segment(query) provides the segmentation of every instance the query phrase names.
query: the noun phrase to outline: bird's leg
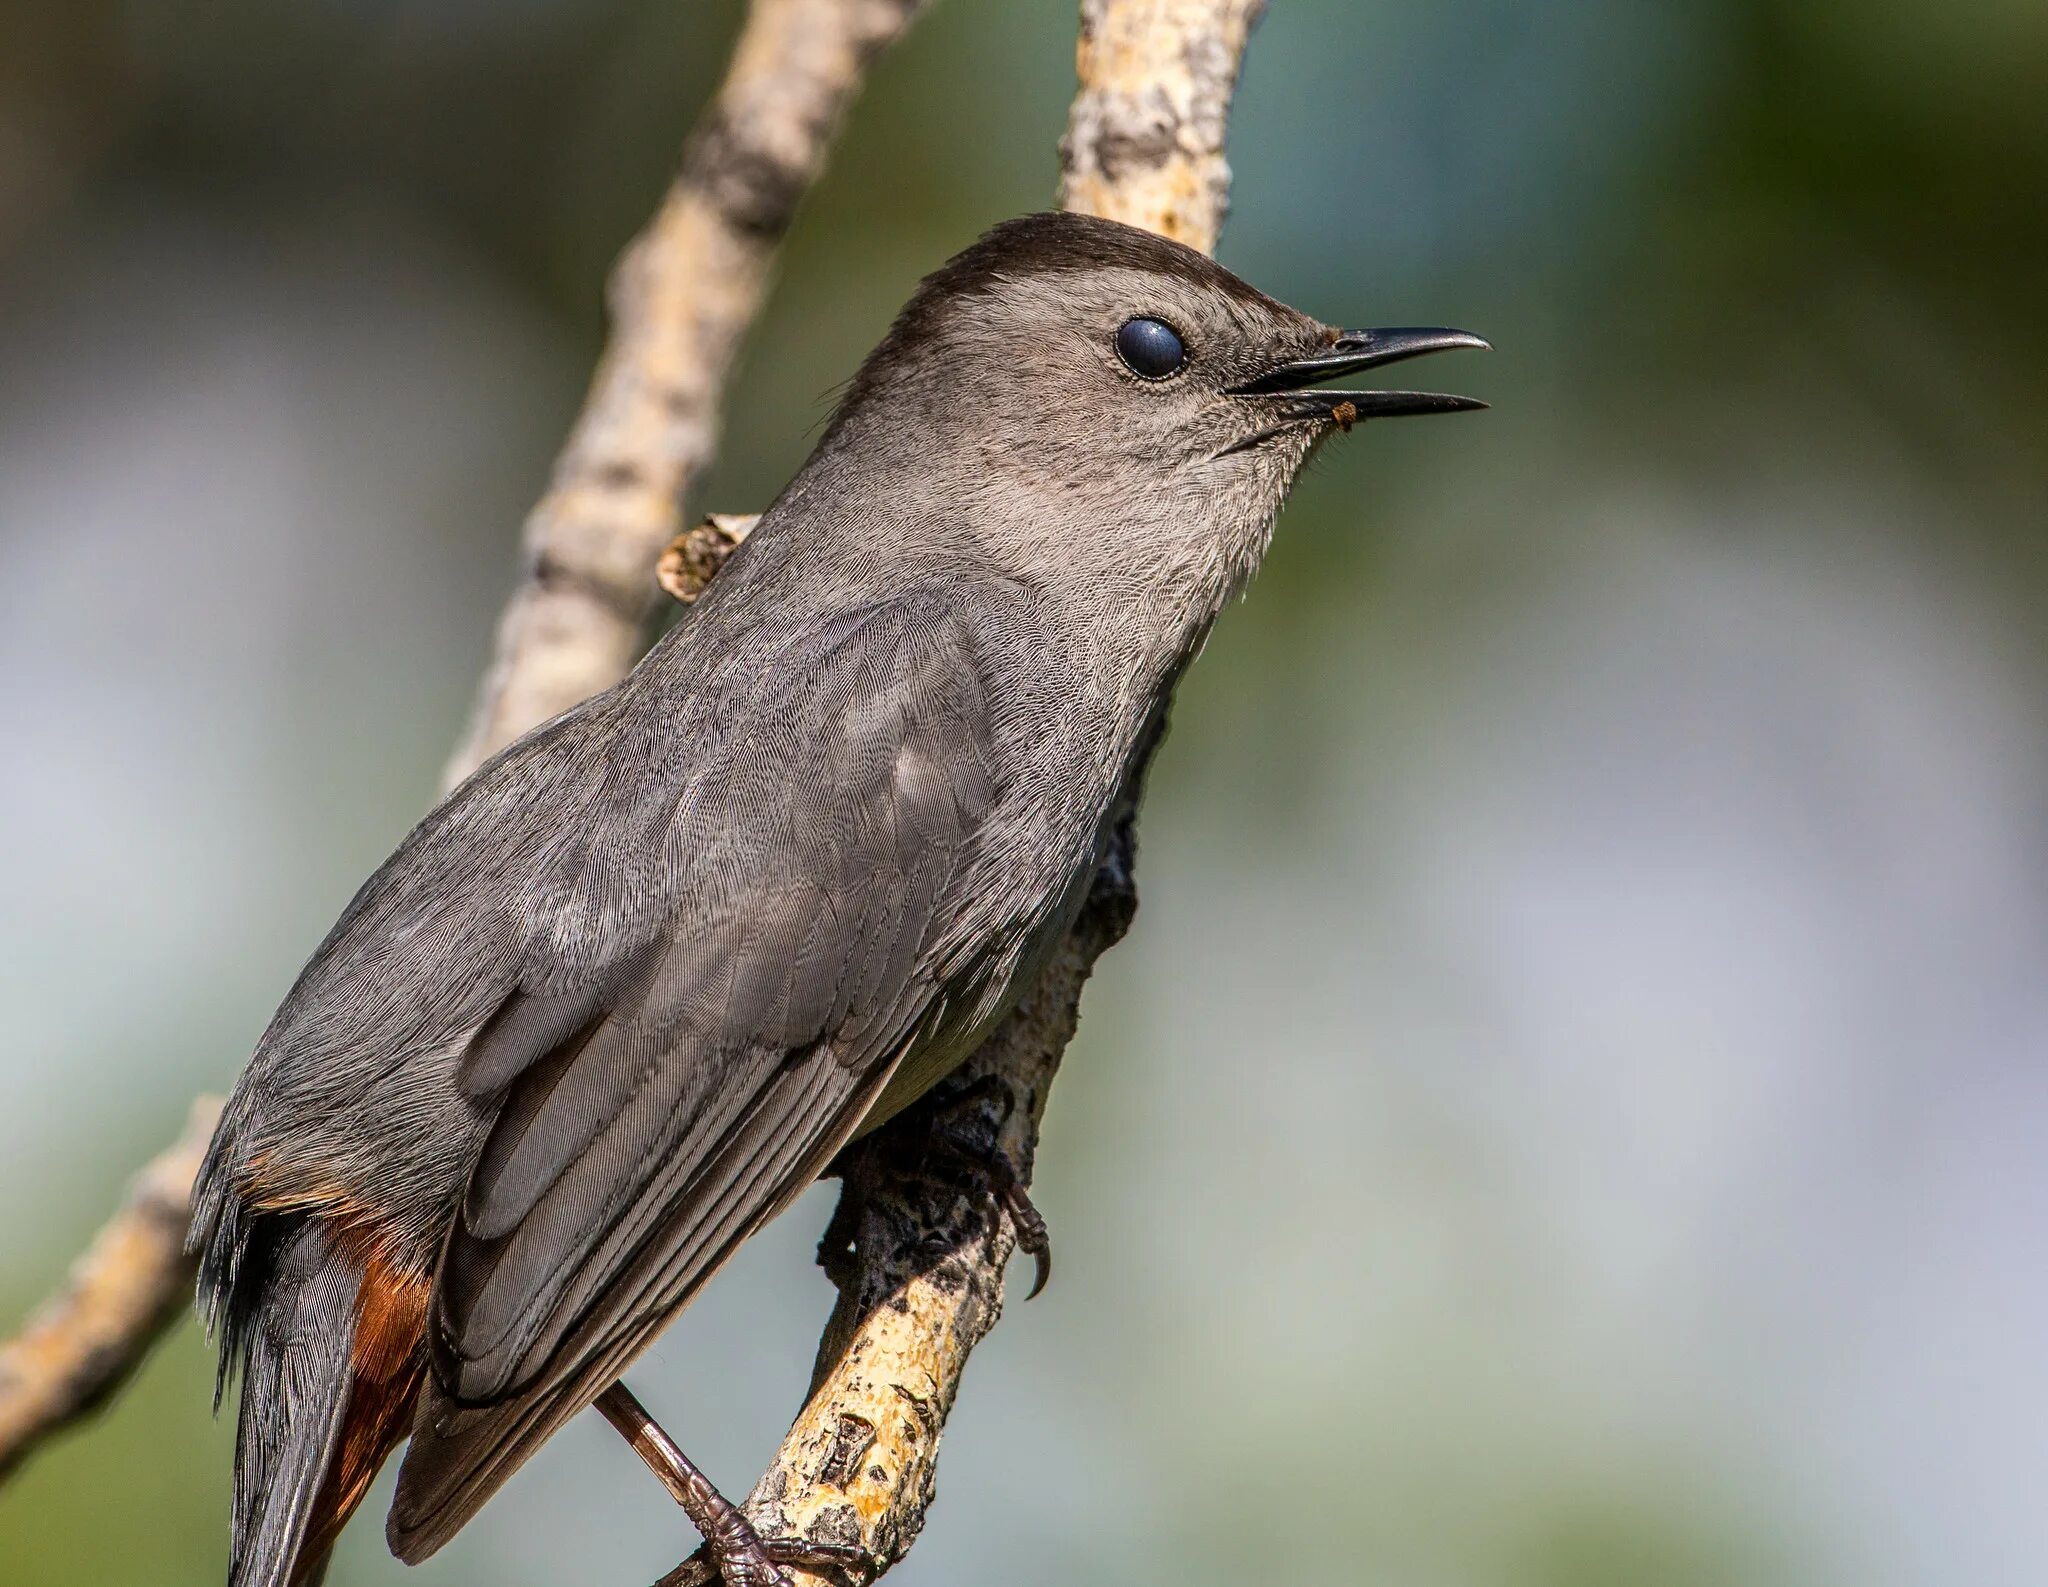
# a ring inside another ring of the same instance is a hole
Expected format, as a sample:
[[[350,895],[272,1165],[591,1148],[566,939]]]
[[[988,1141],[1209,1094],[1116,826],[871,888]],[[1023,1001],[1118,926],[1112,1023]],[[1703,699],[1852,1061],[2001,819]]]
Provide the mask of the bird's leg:
[[[726,1587],[789,1587],[780,1565],[848,1569],[865,1563],[864,1551],[816,1544],[800,1539],[763,1539],[743,1513],[717,1490],[621,1381],[608,1388],[594,1403],[669,1491],[709,1546],[713,1562]]]
[[[769,1556],[761,1538],[743,1514],[727,1500],[663,1430],[622,1382],[613,1384],[594,1403],[666,1487],[711,1548],[719,1574],[730,1587],[782,1587],[786,1580]]]

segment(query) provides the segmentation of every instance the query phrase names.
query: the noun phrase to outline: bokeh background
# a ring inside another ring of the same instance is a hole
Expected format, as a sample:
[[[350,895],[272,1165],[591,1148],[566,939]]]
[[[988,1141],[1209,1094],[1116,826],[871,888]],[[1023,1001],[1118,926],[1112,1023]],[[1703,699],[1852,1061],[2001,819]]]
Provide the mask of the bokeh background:
[[[1101,970],[1052,1110],[1038,1184],[1061,1272],[977,1354],[947,1445],[940,1503],[901,1583],[1370,1583],[1377,1587],[2035,1587],[2048,1578],[2048,626],[2047,7],[2009,0],[1277,0],[1253,45],[1233,133],[1237,204],[1221,257],[1268,289],[1332,320],[1470,325],[1501,350],[1431,374],[1496,402],[1484,418],[1373,428],[1329,449],[1286,515],[1269,568],[1186,686],[1147,813],[1140,925]],[[734,4],[642,0],[228,0],[210,5],[11,0],[0,6],[0,955],[0,1319],[46,1292],[199,1088],[225,1088],[306,951],[431,797],[513,573],[513,542],[594,359],[605,266],[653,205],[737,22]],[[1070,6],[946,0],[881,68],[802,219],[735,393],[725,452],[693,508],[758,508],[802,459],[827,400],[920,274],[993,220],[1047,203],[1073,73]],[[0,1489],[0,1584],[178,1587],[221,1579],[230,1453],[201,1342],[186,1326],[115,1406]],[[640,1389],[724,1484],[745,1488],[795,1408],[829,1290],[808,1259],[828,1198],[817,1191],[718,1282],[640,1371]],[[345,1540],[332,1586],[648,1582],[693,1540],[617,1439],[593,1420],[568,1429],[443,1556],[403,1578],[370,1515]]]

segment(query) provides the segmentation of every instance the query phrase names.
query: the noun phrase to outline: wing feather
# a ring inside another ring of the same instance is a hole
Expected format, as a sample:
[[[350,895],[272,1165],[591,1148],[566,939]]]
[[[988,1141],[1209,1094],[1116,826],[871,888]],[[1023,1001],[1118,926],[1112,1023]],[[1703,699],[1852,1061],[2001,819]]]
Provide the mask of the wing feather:
[[[437,1548],[557,1424],[593,1399],[751,1232],[796,1196],[855,1129],[937,1001],[931,946],[999,785],[987,692],[969,634],[943,603],[930,597],[901,600],[835,619],[814,663],[769,677],[746,704],[726,712],[669,832],[681,851],[679,906],[651,948],[591,986],[562,988],[546,967],[479,1033],[458,1074],[466,1093],[503,1098],[471,1174],[435,1285],[430,1334],[435,1369],[390,1521],[393,1547],[412,1560]]]

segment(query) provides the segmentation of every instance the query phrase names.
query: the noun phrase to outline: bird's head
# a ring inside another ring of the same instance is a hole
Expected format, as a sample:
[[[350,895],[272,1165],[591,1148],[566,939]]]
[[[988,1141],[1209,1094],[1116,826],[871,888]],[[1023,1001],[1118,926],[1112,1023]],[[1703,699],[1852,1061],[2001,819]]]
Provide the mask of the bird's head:
[[[1405,391],[1327,388],[1326,382],[1432,352],[1488,345],[1473,334],[1447,329],[1344,330],[1324,324],[1259,292],[1203,254],[1145,231],[1102,219],[1050,212],[1000,224],[925,280],[849,388],[823,448],[856,446],[871,462],[893,454],[903,473],[944,492],[947,506],[1012,535],[1099,538],[1101,556],[1173,576],[1176,567],[1209,568],[1232,587],[1256,564],[1288,486],[1321,440],[1369,419],[1480,409],[1472,398]],[[1043,558],[1044,545],[1017,545],[1025,560]]]

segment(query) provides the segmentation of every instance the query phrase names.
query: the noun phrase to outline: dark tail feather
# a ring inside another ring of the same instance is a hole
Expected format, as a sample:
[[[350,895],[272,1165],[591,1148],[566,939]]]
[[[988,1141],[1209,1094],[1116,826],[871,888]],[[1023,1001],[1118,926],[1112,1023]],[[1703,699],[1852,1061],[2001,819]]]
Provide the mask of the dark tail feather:
[[[333,1248],[316,1222],[308,1220],[284,1234],[242,1333],[243,1372],[233,1506],[233,1534],[229,1587],[311,1587],[323,1572],[331,1535],[318,1539],[312,1557],[300,1561],[310,1531],[319,1523],[319,1501],[340,1441],[352,1383],[351,1358],[360,1275],[352,1263]]]

